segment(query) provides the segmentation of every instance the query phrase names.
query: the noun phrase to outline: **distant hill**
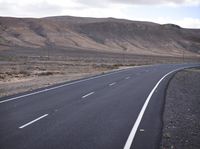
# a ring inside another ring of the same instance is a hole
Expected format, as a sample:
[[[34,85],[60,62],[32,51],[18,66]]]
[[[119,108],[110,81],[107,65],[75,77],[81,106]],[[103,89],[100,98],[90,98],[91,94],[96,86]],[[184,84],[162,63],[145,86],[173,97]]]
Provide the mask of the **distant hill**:
[[[0,17],[0,47],[26,47],[39,48],[48,47],[65,48],[74,47],[82,49],[113,52],[120,52],[150,55],[160,55],[177,56],[182,55],[183,52],[188,55],[195,55],[200,54],[200,29],[187,29],[171,24],[160,25],[155,23],[134,21],[111,18],[86,18],[66,16],[59,16],[55,17],[49,17],[37,19],[35,18],[20,18]]]

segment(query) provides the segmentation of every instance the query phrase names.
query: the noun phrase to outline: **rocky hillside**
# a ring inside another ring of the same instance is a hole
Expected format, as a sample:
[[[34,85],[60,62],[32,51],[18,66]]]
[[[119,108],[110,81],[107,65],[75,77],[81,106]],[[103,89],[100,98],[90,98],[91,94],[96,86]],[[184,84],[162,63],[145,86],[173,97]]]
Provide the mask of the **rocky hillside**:
[[[73,47],[82,49],[102,51],[132,53],[150,55],[159,55],[180,56],[183,52],[188,55],[195,55],[200,54],[200,29],[185,29],[173,24],[168,24],[162,25],[149,22],[142,22],[118,19],[110,18],[85,18],[65,16],[58,17],[50,17],[37,19],[33,18],[16,18],[0,17],[0,49],[7,47],[25,47],[40,48],[47,47],[66,48]]]

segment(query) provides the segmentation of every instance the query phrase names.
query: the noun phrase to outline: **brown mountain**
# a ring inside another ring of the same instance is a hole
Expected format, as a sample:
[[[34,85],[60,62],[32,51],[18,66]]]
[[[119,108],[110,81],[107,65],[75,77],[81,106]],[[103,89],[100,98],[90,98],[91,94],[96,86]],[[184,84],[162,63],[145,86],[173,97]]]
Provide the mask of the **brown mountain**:
[[[160,25],[155,23],[134,21],[110,18],[86,18],[66,16],[61,16],[57,17],[49,17],[37,19],[35,18],[20,18],[0,17],[0,47],[29,47],[36,48],[49,47],[66,48],[73,47],[82,49],[115,52],[120,52],[140,54],[151,55],[162,55],[177,56],[182,55],[183,52],[188,55],[198,55],[200,52],[200,29],[187,29],[171,24]]]

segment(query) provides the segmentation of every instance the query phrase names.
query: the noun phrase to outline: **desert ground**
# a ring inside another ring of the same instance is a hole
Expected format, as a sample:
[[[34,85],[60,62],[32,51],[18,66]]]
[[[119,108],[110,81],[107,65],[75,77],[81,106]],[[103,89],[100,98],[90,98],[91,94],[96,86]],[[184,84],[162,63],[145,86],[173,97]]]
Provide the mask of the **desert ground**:
[[[151,22],[134,21],[130,20],[110,18],[94,18],[66,16],[54,16],[56,17],[36,18],[22,18],[0,17],[0,96],[5,96],[46,86],[53,84],[76,79],[105,72],[123,67],[163,63],[199,62],[200,58],[199,52],[200,42],[200,29],[186,29],[173,24],[159,24]]]
[[[161,63],[179,63],[183,62],[183,57],[170,57],[154,56],[140,55],[121,53],[114,53],[90,51],[71,48],[59,48],[55,49],[51,48],[40,48],[36,49],[28,48],[13,47],[8,49],[0,50],[0,61],[1,65],[0,70],[0,95],[1,97],[10,95],[39,88],[71,80],[73,80],[98,74],[104,73],[111,70],[125,67],[130,66],[135,66],[152,64]],[[186,62],[198,61],[198,58],[185,58],[184,61]]]
[[[199,134],[200,126],[200,112],[199,108],[200,102],[200,68],[194,68],[192,69],[188,69],[178,72],[173,78],[169,84],[167,91],[166,96],[165,108],[163,118],[163,132],[161,145],[160,149],[200,149],[200,132]]]

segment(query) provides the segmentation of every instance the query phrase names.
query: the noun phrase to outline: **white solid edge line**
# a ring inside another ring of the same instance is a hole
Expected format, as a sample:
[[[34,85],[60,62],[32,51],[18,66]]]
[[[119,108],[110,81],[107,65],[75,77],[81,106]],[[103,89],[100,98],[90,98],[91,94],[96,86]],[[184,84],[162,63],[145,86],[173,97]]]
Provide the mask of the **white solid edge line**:
[[[168,73],[161,78],[154,87],[148,96],[139,114],[133,127],[129,135],[125,145],[124,148],[125,149],[130,149],[134,138],[137,131],[139,125],[141,121],[145,111],[152,96],[154,92],[163,79],[169,75],[170,74],[176,71],[180,70],[181,69],[178,69],[174,70]]]
[[[90,78],[85,79],[76,81],[69,83],[68,83],[61,85],[53,87],[39,91],[23,95],[16,97],[15,97],[8,99],[0,101],[0,104],[3,103],[17,99],[33,95],[40,93],[45,92],[59,88],[66,86],[67,86],[78,83],[94,79],[99,78],[110,75],[118,73],[125,71],[126,71],[131,68],[127,68],[127,69],[116,70],[113,72],[107,74],[95,76]]]
[[[36,119],[25,124],[19,127],[19,129],[21,129],[29,125],[30,125],[35,122],[47,116],[48,116],[48,114],[44,114],[44,115],[39,117]]]
[[[93,92],[91,92],[83,96],[81,97],[84,98],[85,98],[95,93]]]

